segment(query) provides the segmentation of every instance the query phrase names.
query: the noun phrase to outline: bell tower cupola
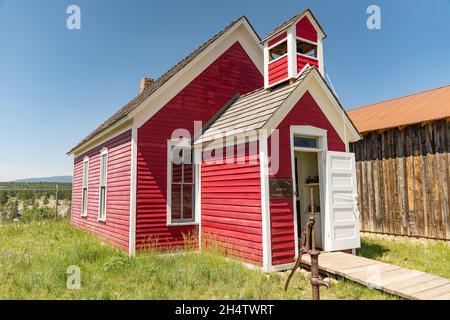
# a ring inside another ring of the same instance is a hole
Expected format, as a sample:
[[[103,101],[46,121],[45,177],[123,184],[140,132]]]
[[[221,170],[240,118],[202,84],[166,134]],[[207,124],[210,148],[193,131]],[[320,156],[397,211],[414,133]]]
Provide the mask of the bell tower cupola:
[[[323,54],[323,46],[322,42],[326,35],[313,15],[311,11],[308,9],[293,17],[279,26],[261,41],[264,47],[264,84],[267,89],[285,82],[292,81],[298,77],[307,65],[317,68],[324,77]]]

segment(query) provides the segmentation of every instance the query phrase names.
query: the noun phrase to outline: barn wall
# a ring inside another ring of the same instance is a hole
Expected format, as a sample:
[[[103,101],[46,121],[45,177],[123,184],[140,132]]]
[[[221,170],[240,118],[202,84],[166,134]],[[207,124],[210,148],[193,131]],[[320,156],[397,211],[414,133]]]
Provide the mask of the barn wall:
[[[102,240],[122,249],[128,249],[129,243],[129,224],[130,202],[131,154],[131,130],[120,135],[85,153],[75,158],[74,165],[71,217],[73,225],[79,228],[85,229],[94,233]],[[108,148],[107,173],[106,216],[106,222],[98,222],[99,204],[100,155],[100,152],[104,147]],[[81,217],[82,203],[82,192],[83,158],[89,156],[88,197],[88,207],[87,217]]]
[[[449,150],[450,126],[446,119],[425,124],[415,124],[402,129],[396,128],[384,131],[365,134],[363,140],[351,145],[351,149],[355,152],[357,164],[358,185],[361,231],[408,236],[428,237],[438,239],[450,239],[449,194]]]
[[[280,167],[277,173],[270,172],[270,178],[292,178],[290,132],[290,125],[310,125],[327,130],[328,149],[332,151],[345,151],[345,146],[338,134],[309,92],[306,92],[284,119],[278,127],[279,131],[279,141]],[[285,199],[270,199],[270,206],[271,225],[272,245],[272,265],[279,265],[293,262],[295,254],[294,223],[294,219],[293,198],[287,198]],[[269,147],[271,146],[271,142],[269,142]]]
[[[171,138],[172,132],[176,129],[181,128],[189,130],[193,134],[195,120],[205,123],[237,93],[244,94],[263,86],[263,77],[238,41],[180,92],[146,123],[138,129],[137,199],[136,212],[136,245],[138,250],[153,245],[175,247],[184,245],[183,234],[196,233],[197,226],[167,226],[166,206],[167,192],[167,140]]]
[[[213,244],[225,249],[226,253],[238,259],[257,265],[262,265],[262,227],[260,169],[259,157],[257,148],[249,148],[247,143],[245,147],[246,155],[241,157],[234,156],[226,158],[226,152],[223,152],[223,163],[203,163],[201,171],[202,211],[202,243],[206,245]]]

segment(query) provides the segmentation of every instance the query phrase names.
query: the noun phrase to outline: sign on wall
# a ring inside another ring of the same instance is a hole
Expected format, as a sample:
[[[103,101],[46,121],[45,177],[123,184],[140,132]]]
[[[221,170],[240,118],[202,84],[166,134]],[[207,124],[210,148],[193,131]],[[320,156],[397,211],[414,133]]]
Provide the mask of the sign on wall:
[[[269,181],[269,185],[270,199],[277,199],[288,198],[293,197],[293,187],[292,178],[270,178]]]

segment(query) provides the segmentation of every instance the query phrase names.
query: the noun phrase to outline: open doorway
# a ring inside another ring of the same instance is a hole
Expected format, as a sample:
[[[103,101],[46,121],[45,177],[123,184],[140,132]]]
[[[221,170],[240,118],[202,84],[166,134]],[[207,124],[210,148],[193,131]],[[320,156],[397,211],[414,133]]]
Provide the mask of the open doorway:
[[[323,249],[322,238],[322,220],[321,213],[323,209],[321,205],[321,176],[319,168],[319,153],[312,150],[310,151],[295,151],[295,171],[296,193],[296,204],[297,224],[298,236],[301,237],[301,232],[308,220],[309,216],[314,215],[315,219],[315,241],[317,249]]]

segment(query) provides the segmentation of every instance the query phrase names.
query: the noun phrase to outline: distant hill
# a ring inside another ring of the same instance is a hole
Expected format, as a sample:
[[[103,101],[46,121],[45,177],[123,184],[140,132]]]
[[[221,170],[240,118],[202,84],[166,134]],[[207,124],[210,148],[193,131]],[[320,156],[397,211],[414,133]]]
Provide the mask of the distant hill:
[[[33,183],[38,182],[57,183],[72,183],[72,176],[54,176],[52,177],[33,178],[21,179],[13,181],[15,182],[28,182]]]

